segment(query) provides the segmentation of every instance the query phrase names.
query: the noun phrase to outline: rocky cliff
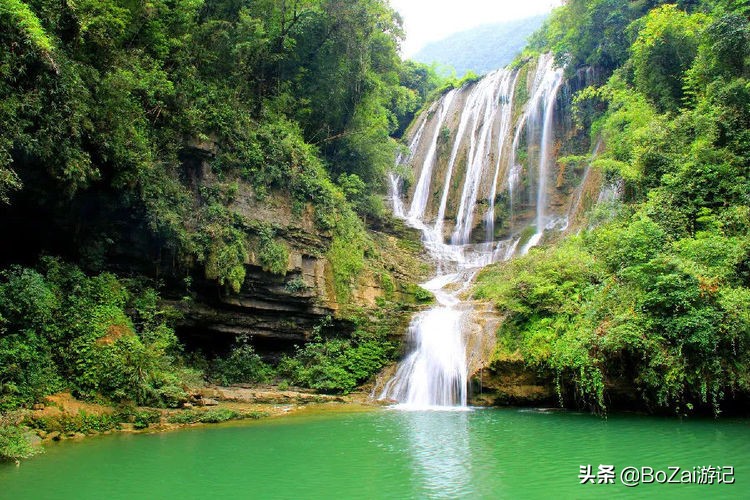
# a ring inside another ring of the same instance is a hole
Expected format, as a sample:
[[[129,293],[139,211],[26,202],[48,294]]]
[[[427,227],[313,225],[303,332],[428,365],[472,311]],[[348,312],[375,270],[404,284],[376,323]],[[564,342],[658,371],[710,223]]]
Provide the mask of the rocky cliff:
[[[188,347],[211,352],[226,349],[239,334],[248,336],[256,350],[267,357],[275,358],[308,340],[315,326],[331,320],[334,330],[345,333],[353,328],[349,318],[352,311],[375,310],[384,300],[407,304],[402,314],[403,331],[393,331],[394,336],[403,334],[410,315],[408,304],[416,303],[414,298],[415,284],[429,274],[430,264],[423,259],[418,232],[389,217],[368,221],[368,238],[371,246],[366,253],[364,266],[351,282],[344,300],[337,293],[332,262],[328,252],[332,242],[332,235],[316,226],[314,209],[308,205],[299,210],[285,192],[271,192],[261,196],[247,183],[218,178],[211,170],[209,162],[216,149],[212,143],[195,143],[190,152],[184,159],[197,197],[203,187],[234,184],[235,194],[228,208],[247,228],[272,227],[276,241],[286,249],[286,261],[280,273],[266,270],[256,246],[250,245],[244,264],[245,279],[237,293],[205,277],[203,266],[196,262],[189,274],[190,289],[186,297],[180,297],[177,276],[170,276],[174,285],[169,303],[181,311],[182,317],[178,323],[178,334]],[[248,237],[252,239],[252,230],[248,230]]]

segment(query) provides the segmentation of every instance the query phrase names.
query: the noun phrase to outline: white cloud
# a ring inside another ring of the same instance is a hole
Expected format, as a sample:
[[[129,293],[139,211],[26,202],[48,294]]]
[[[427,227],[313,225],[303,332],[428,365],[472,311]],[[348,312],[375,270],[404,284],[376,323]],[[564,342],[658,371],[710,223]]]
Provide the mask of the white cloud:
[[[427,43],[441,39],[451,34],[471,28],[479,25],[519,19],[551,11],[553,7],[561,4],[560,0],[390,0],[391,5],[403,16],[406,39],[402,45],[402,54],[407,57],[415,53]]]

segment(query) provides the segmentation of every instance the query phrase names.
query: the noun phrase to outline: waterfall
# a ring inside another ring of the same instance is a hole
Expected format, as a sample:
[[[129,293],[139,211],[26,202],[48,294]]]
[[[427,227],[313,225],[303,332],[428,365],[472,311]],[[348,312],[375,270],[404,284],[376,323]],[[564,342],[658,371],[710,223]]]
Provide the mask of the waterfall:
[[[449,91],[420,116],[413,129],[408,153],[399,155],[395,162],[401,167],[414,164],[419,177],[412,193],[409,209],[405,210],[403,182],[396,172],[388,174],[393,213],[421,231],[424,244],[437,269],[437,275],[421,286],[434,294],[436,304],[415,316],[407,332],[409,352],[376,396],[380,399],[396,401],[404,408],[466,407],[468,376],[466,337],[472,304],[462,299],[481,267],[499,260],[506,260],[538,243],[545,228],[554,227],[549,223],[547,186],[554,155],[554,113],[557,96],[563,80],[562,70],[554,68],[552,56],[542,55],[525,83],[529,97],[514,124],[514,101],[519,83],[519,70],[502,69],[489,74],[477,82]],[[525,186],[534,194],[535,219],[525,219],[525,226],[516,228],[514,211],[514,199]],[[511,219],[496,229],[496,199],[506,189]],[[445,242],[444,223],[455,220],[449,243]],[[521,245],[524,227],[534,227],[534,236]],[[524,130],[526,134],[525,169],[520,160]],[[484,241],[477,243],[476,228],[484,224]],[[428,207],[437,207],[436,218],[428,221]],[[496,230],[507,231],[507,237],[495,241]],[[438,146],[441,139],[453,140],[446,147]],[[456,192],[452,179],[462,179]],[[480,202],[487,204],[486,210],[479,208]],[[453,209],[454,219],[448,213]]]
[[[391,398],[417,408],[436,406],[467,406],[467,372],[464,340],[461,335],[464,312],[457,306],[459,302],[453,294],[441,290],[445,285],[455,282],[456,274],[438,277],[422,286],[434,293],[437,300],[437,306],[416,316],[410,327],[410,340],[415,343],[414,349],[400,365],[394,378],[389,381],[384,390],[383,398]]]
[[[541,102],[543,111],[543,115],[541,145],[541,151],[539,156],[537,201],[536,205],[537,215],[536,225],[537,231],[536,235],[541,236],[547,224],[545,213],[547,202],[547,185],[549,164],[551,160],[551,147],[554,140],[553,129],[554,101],[562,81],[562,76],[561,72],[549,72],[545,74],[552,76],[546,81],[547,87],[542,87],[542,97]]]
[[[456,93],[455,89],[449,92],[439,103],[438,118],[434,131],[430,147],[422,165],[420,177],[417,184],[409,211],[408,217],[411,219],[419,220],[424,214],[427,203],[437,147],[439,137],[443,124]]]
[[[399,218],[405,218],[404,204],[400,196],[400,189],[401,180],[396,173],[391,172],[388,174],[389,178],[389,185],[390,197],[392,205],[392,209],[395,216]]]
[[[513,103],[518,75],[517,72],[511,81],[509,73],[502,85],[501,91],[501,95],[504,100],[501,105],[505,108],[500,114],[501,118],[498,135],[498,150],[495,171],[488,200],[488,209],[485,216],[486,236],[486,241],[490,241],[494,239],[495,215],[495,203],[497,195],[497,185],[500,172],[501,163],[506,149],[506,140],[509,134],[512,115]]]
[[[536,178],[536,210],[535,233],[524,246],[521,253],[525,254],[532,247],[540,242],[548,223],[546,215],[546,211],[548,200],[547,186],[549,165],[552,160],[552,148],[554,140],[554,134],[553,130],[554,120],[555,100],[563,80],[562,69],[554,69],[554,62],[552,56],[544,55],[540,57],[534,80],[532,97],[527,105],[521,122],[526,125],[529,142],[533,143],[538,136],[538,156]]]
[[[475,88],[468,100],[468,105],[464,106],[460,119],[458,128],[455,136],[446,174],[438,212],[433,231],[438,236],[441,242],[443,239],[442,229],[444,221],[449,192],[449,187],[451,183],[453,172],[463,138],[466,132],[467,127],[472,117],[474,108],[476,107],[477,94]]]
[[[501,122],[509,122],[512,110],[511,90],[512,72],[507,70],[501,70],[487,76],[477,84],[468,104],[465,109],[469,110],[472,118],[473,128],[469,136],[470,145],[466,165],[465,179],[456,221],[456,226],[451,239],[454,244],[465,244],[469,242],[471,231],[473,227],[474,213],[479,188],[485,169],[490,162],[491,153],[492,129],[498,114]],[[500,145],[498,155],[498,164],[506,132],[498,133]]]
[[[389,172],[389,191],[394,215],[399,218],[405,218],[405,210],[403,201],[400,193],[401,189],[401,179],[396,172]],[[425,113],[417,130],[409,144],[408,148],[408,152],[406,156],[401,153],[398,154],[395,162],[397,166],[405,165],[411,162],[413,158],[415,149],[419,143],[427,123],[428,114]]]

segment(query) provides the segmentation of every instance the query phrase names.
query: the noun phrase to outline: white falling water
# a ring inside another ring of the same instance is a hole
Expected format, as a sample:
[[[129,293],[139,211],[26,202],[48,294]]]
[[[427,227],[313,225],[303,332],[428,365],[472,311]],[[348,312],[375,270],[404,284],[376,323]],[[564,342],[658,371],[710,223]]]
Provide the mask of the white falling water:
[[[453,284],[460,273],[438,276],[422,286],[435,294],[438,305],[418,315],[410,325],[410,337],[415,344],[414,349],[400,365],[395,376],[386,384],[381,398],[393,399],[415,408],[423,408],[437,406],[467,406],[467,371],[464,339],[461,334],[465,311],[458,307],[460,303],[454,293],[442,290],[449,284]]]
[[[437,217],[433,229],[432,239],[438,239],[441,243],[443,240],[443,233],[442,233],[449,192],[449,187],[451,183],[454,170],[464,135],[476,109],[477,94],[475,86],[467,101],[467,105],[463,107],[451,152],[447,169]]]
[[[488,209],[485,216],[486,236],[485,240],[490,241],[494,238],[495,216],[495,202],[497,195],[497,187],[500,171],[501,164],[506,150],[506,144],[511,126],[512,116],[512,109],[518,73],[511,79],[509,73],[503,82],[501,92],[501,96],[502,100],[501,105],[508,109],[500,113],[501,120],[500,122],[498,135],[498,147],[495,171],[488,200]]]
[[[439,136],[445,119],[456,94],[457,90],[453,89],[444,96],[439,102],[438,118],[430,145],[421,169],[420,177],[417,184],[409,211],[408,217],[411,219],[419,220],[423,217],[426,207],[429,195],[429,188],[432,177]]]
[[[597,204],[604,204],[611,203],[622,198],[624,189],[624,183],[621,181],[618,181],[604,185],[598,197]]]
[[[562,70],[554,68],[552,57],[543,57],[537,69],[535,80],[536,90],[528,103],[524,114],[529,136],[533,138],[540,133],[537,176],[536,201],[536,232],[524,246],[521,253],[526,254],[530,248],[537,245],[543,236],[545,229],[552,227],[556,221],[548,221],[546,214],[548,199],[547,185],[549,165],[553,161],[552,148],[554,141],[553,122],[556,96],[563,80]]]
[[[510,121],[512,105],[510,98],[510,83],[512,79],[512,72],[505,70],[501,70],[487,76],[476,85],[464,109],[469,112],[473,126],[469,138],[470,143],[466,166],[465,178],[456,221],[456,226],[451,239],[454,244],[465,244],[469,242],[471,230],[473,229],[474,211],[476,205],[477,197],[484,170],[490,162],[493,135],[491,133],[499,107],[504,120]],[[500,139],[503,143],[505,138],[503,133]]]
[[[391,196],[392,206],[393,212],[396,217],[402,218],[406,217],[404,204],[400,195],[401,189],[400,185],[401,181],[400,177],[394,172],[389,172],[389,189]],[[396,159],[396,164],[401,165],[410,163],[413,159],[415,148],[419,144],[427,122],[428,113],[425,113],[417,130],[409,144],[409,151],[406,157],[400,152]]]
[[[405,214],[403,201],[398,194],[401,190],[400,184],[401,180],[396,173],[391,172],[388,174],[390,186],[389,186],[391,195],[392,207],[393,212],[396,217],[400,218],[404,218]]]
[[[522,130],[527,130],[527,142],[540,152],[536,166],[536,231],[539,235],[533,245],[538,242],[546,226],[547,178],[552,157],[554,105],[562,80],[562,71],[554,68],[551,56],[540,56],[530,89],[531,96],[514,128],[512,123],[514,94],[518,78],[517,71],[505,69],[491,73],[475,84],[449,92],[425,113],[411,140],[407,159],[400,155],[397,161],[400,165],[409,164],[420,150],[422,160],[408,213],[404,208],[401,178],[392,172],[389,183],[394,214],[422,232],[424,245],[436,263],[437,276],[421,286],[435,294],[436,305],[416,316],[409,329],[410,352],[399,365],[395,374],[384,386],[377,398],[397,401],[402,408],[466,407],[468,374],[465,332],[471,305],[461,299],[480,268],[496,261],[509,259],[519,251],[521,233],[513,233],[505,240],[493,241],[495,218],[495,200],[501,188],[508,190],[511,203],[523,169],[516,165]],[[433,222],[425,219],[430,200],[433,174],[440,159],[438,141],[444,126],[449,126],[453,139],[440,192],[437,216]],[[449,244],[444,241],[443,227],[451,192],[451,181],[457,171],[464,174],[457,206],[456,222]],[[470,244],[476,224],[483,221],[486,229],[485,243]],[[487,200],[487,213],[477,214],[478,200]],[[457,125],[451,130],[449,116],[459,116]],[[431,119],[433,131],[427,142],[425,132]],[[497,186],[504,167],[506,173],[504,186]],[[460,102],[463,109],[451,109]],[[531,246],[527,242],[521,252]],[[458,99],[465,92],[466,98]]]

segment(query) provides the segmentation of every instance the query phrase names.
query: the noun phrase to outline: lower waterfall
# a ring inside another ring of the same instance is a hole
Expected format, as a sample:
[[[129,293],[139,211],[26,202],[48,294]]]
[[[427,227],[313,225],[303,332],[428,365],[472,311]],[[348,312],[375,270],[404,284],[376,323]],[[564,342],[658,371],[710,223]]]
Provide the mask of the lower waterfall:
[[[467,371],[464,340],[461,334],[464,312],[458,306],[460,302],[451,291],[445,290],[451,285],[456,283],[462,273],[455,273],[435,278],[422,286],[434,293],[438,303],[435,307],[418,315],[410,327],[411,341],[415,344],[412,353],[401,363],[394,378],[389,381],[381,397],[394,399],[409,407],[420,408],[435,406],[466,406]]]
[[[437,265],[438,275],[421,286],[434,294],[436,305],[418,314],[409,326],[408,341],[411,351],[399,365],[395,374],[385,385],[377,399],[397,401],[402,409],[466,408],[467,404],[468,372],[466,346],[466,339],[468,316],[472,306],[461,299],[480,269],[498,260],[506,260],[513,256],[519,240],[460,245],[447,244],[435,240],[435,234],[432,229],[416,220],[406,220],[423,231],[425,245]],[[402,203],[398,190],[399,184],[395,181],[391,183],[394,213],[399,213]]]

